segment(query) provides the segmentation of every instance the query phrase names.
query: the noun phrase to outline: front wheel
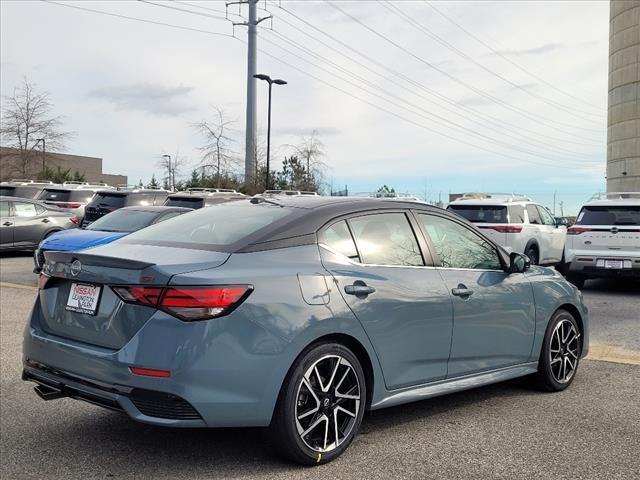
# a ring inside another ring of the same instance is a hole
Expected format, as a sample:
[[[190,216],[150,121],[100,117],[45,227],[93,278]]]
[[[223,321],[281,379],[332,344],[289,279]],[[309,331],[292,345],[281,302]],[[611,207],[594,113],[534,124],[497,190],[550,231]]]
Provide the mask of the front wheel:
[[[285,381],[277,403],[270,429],[271,443],[278,453],[295,462],[306,465],[314,465],[328,462],[336,458],[344,452],[358,431],[362,420],[366,401],[366,387],[364,374],[358,358],[345,346],[334,343],[321,343],[308,348],[298,357]]]
[[[548,391],[560,391],[566,389],[573,381],[578,368],[581,352],[581,334],[576,320],[570,312],[563,310],[558,310],[552,318],[546,330],[539,362],[538,373],[536,374],[539,386]]]

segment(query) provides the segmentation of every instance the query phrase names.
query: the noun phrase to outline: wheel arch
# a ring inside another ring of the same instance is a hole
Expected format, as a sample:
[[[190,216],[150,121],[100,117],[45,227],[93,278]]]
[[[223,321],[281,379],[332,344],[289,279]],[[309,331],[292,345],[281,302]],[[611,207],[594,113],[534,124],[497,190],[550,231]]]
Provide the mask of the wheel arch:
[[[540,247],[538,241],[535,239],[531,239],[526,243],[524,251],[525,255],[526,253],[530,247],[535,247],[537,250],[539,255],[540,253]]]
[[[578,324],[581,336],[581,350],[582,348],[582,343],[584,336],[584,325],[583,321],[582,316],[578,308],[574,305],[570,303],[565,303],[557,308],[554,312],[554,316],[559,310],[564,310],[571,314],[575,319]]]

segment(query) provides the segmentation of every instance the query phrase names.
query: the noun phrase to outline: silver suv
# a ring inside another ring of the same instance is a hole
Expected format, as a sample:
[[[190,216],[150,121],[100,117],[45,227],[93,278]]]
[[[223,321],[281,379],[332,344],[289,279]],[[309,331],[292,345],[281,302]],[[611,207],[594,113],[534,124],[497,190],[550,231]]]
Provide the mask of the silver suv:
[[[608,277],[627,277],[640,279],[640,192],[627,192],[625,193],[612,193],[596,196],[582,207],[576,221],[576,224],[569,228],[565,250],[565,270],[568,280],[581,289],[586,279]]]
[[[549,210],[526,197],[513,194],[466,194],[450,203],[447,210],[457,213],[476,225],[490,238],[510,251],[526,254],[530,259],[532,264],[547,265],[553,265],[562,263],[564,246],[567,230],[564,225],[559,225]]]

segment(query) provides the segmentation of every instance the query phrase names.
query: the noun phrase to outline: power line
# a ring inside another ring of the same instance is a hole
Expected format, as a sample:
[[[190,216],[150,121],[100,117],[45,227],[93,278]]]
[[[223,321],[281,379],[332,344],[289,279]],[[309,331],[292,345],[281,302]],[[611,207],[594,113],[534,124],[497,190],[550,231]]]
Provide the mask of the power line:
[[[291,11],[281,6],[277,7],[302,23],[343,47],[368,61],[379,68],[417,87],[444,102],[454,107],[483,118],[483,121],[489,121],[500,128],[518,133],[522,131],[522,127],[497,118],[463,104],[442,94],[407,76],[398,71],[391,68],[368,55],[355,49],[350,45],[337,38],[326,31],[320,29],[313,24]],[[593,139],[553,127],[554,131],[558,131],[577,139],[579,141],[575,141],[559,138],[551,134],[544,133],[543,135],[548,139],[560,142],[574,144],[582,146],[588,145],[595,146],[601,146],[601,144],[593,143]],[[342,56],[383,78],[388,79],[388,77],[382,75],[356,59],[325,43],[312,36],[306,31],[299,28],[290,22],[283,18],[278,19],[312,39],[328,47]]]
[[[409,106],[405,107],[401,106],[396,103],[385,98],[381,98],[396,107],[401,108],[413,114],[434,122],[443,122],[463,133],[468,133],[491,143],[509,148],[516,151],[534,156],[541,157],[540,153],[530,150],[526,150],[514,144],[510,144],[457,123],[412,103],[405,99],[389,91],[384,89],[364,78],[344,68],[332,61],[300,45],[277,32],[271,30],[271,33],[277,35],[280,39],[327,64],[366,85],[381,92],[388,97],[395,99]],[[267,39],[262,39],[268,42],[322,70],[372,95],[377,95],[369,90],[365,89],[354,83],[330,72],[329,71]],[[576,158],[580,156],[574,153],[570,155],[576,159],[575,162],[582,166],[587,164],[584,158]],[[561,153],[563,162],[568,160],[567,154]],[[424,114],[417,113],[414,108],[424,112]],[[539,147],[539,143],[533,145]],[[547,150],[553,151],[553,147]],[[542,157],[549,159],[549,157]]]
[[[62,3],[50,0],[40,0],[43,2],[56,5],[83,11],[124,19],[150,24],[183,30],[225,37],[234,38],[233,36],[229,34],[198,29],[186,26],[172,24],[134,17],[98,10],[95,9]]]
[[[521,115],[532,120],[542,122],[548,125],[553,124],[559,125],[571,128],[577,128],[572,125],[567,124],[533,114],[512,105],[500,99],[461,80],[402,46],[393,40],[372,28],[368,25],[344,10],[329,0],[324,1],[331,6],[375,35],[419,61],[449,78],[459,84],[469,89],[479,95]],[[576,129],[590,132],[603,133],[599,130],[591,129],[580,127]]]
[[[598,116],[602,122],[604,118],[604,114],[596,114],[575,109],[551,100],[528,89],[514,82],[480,62],[451,44],[411,17],[398,7],[385,0],[383,0],[379,3],[390,12],[412,25],[426,36],[437,42],[456,54],[477,66],[483,70],[510,85],[514,88],[525,93],[530,96],[537,99],[550,106],[561,110],[587,122],[600,123],[595,120],[584,117],[576,114],[576,111],[592,116]]]
[[[228,21],[228,18],[210,14],[202,13],[167,5],[161,3],[157,3],[147,0],[138,0],[139,2],[155,6],[173,10],[178,11],[191,13],[191,14],[219,20]]]
[[[490,45],[449,16],[433,5],[433,3],[427,0],[422,0],[436,12],[486,48],[496,55],[499,56],[520,70],[550,87],[558,92],[595,109],[606,112],[606,108],[592,104],[556,86],[522,66],[501,52],[497,51]]]

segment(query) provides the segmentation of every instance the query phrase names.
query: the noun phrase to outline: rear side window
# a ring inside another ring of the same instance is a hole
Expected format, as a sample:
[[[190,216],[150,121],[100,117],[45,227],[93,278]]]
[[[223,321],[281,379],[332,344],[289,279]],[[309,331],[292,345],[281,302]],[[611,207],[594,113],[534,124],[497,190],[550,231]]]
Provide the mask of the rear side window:
[[[354,235],[362,263],[369,264],[399,266],[423,266],[424,262],[414,233],[405,215],[401,213],[384,213],[353,218],[348,221]]]
[[[31,186],[19,186],[15,188],[14,194],[16,197],[29,198],[29,199],[37,197],[40,193],[42,189],[37,187]]]
[[[38,199],[42,201],[59,202],[68,202],[70,198],[70,191],[68,190],[45,189],[38,198]]]
[[[542,220],[536,206],[532,204],[530,204],[526,206],[527,213],[529,218],[529,223],[532,224],[536,224],[540,225],[542,224]]]
[[[520,205],[511,205],[508,207],[509,215],[509,219],[510,223],[525,223],[524,207]]]
[[[69,192],[69,202],[89,203],[94,196],[95,192],[90,190],[77,190]]]
[[[117,209],[125,206],[125,195],[118,194],[102,193],[96,193],[91,203],[92,206],[103,207],[107,207]]]
[[[471,222],[476,223],[508,223],[506,206],[486,206],[482,205],[478,206],[466,205],[450,205],[447,209],[456,213],[462,216]]]
[[[293,213],[293,209],[285,208],[267,204],[252,205],[248,202],[241,205],[235,204],[223,204],[197,210],[187,215],[182,215],[167,222],[161,222],[132,234],[125,239],[126,243],[145,243],[157,245],[183,245],[195,248],[201,247],[206,249],[214,245],[224,246],[233,244]]]
[[[355,244],[350,232],[345,221],[341,221],[332,225],[320,233],[319,241],[337,252],[351,259],[359,261],[359,259]]]
[[[621,225],[640,226],[640,206],[591,206],[587,207],[583,207],[578,216],[576,224],[583,225]]]
[[[9,203],[6,201],[2,201],[4,202],[0,202],[0,217],[9,217],[10,212],[9,209]]]
[[[196,197],[192,198],[186,197],[168,197],[164,204],[166,206],[183,207],[187,208],[198,209],[203,207],[204,199]]]

